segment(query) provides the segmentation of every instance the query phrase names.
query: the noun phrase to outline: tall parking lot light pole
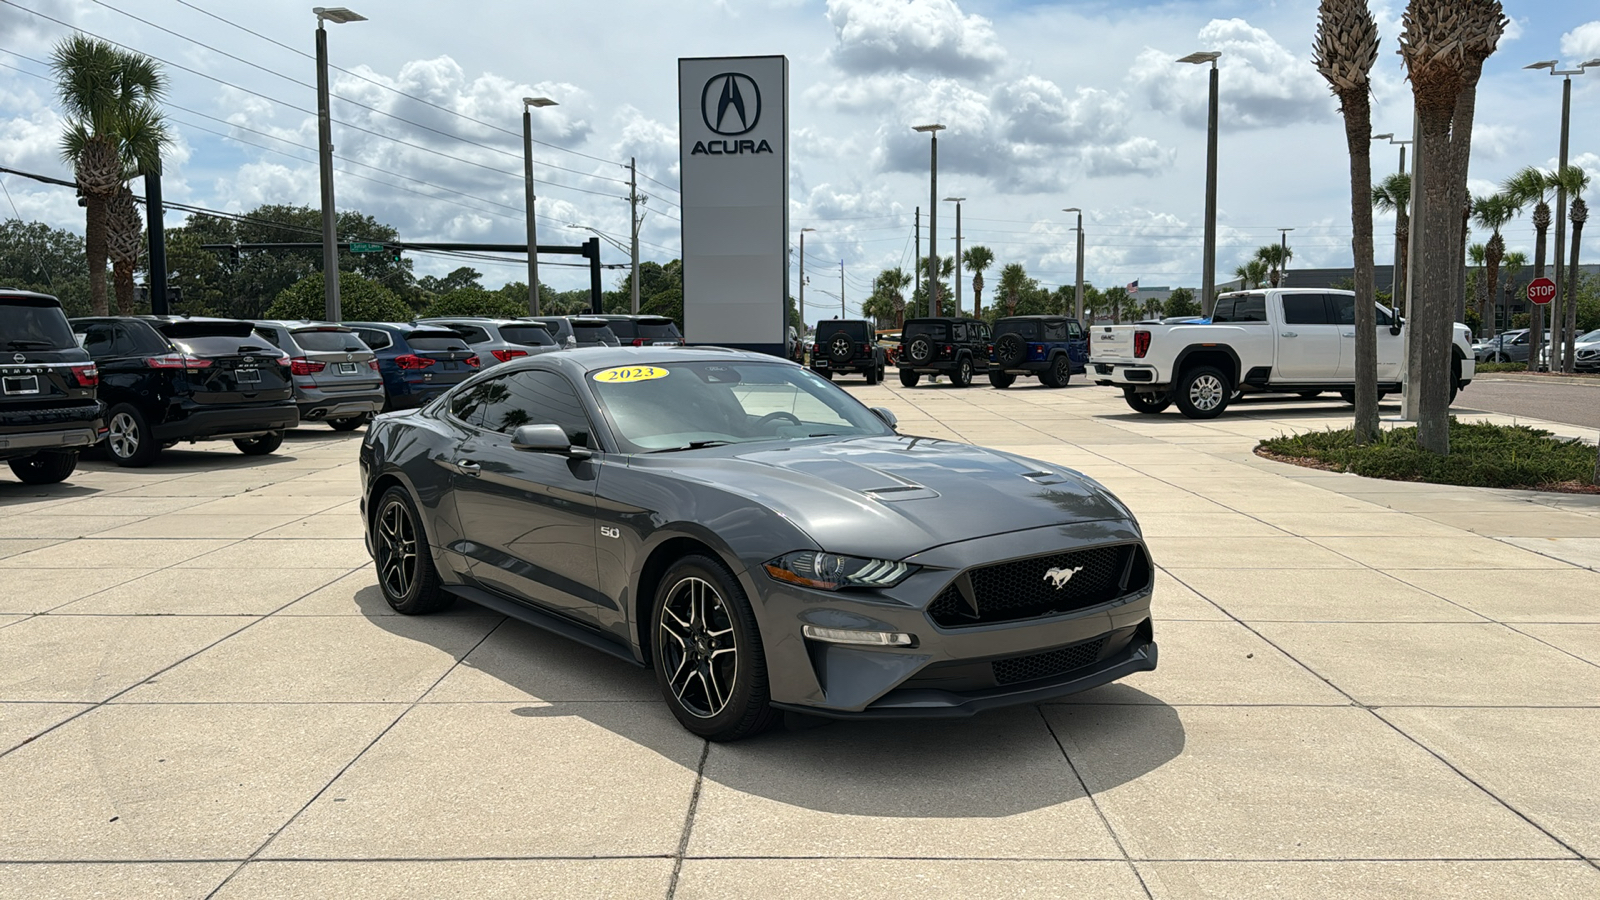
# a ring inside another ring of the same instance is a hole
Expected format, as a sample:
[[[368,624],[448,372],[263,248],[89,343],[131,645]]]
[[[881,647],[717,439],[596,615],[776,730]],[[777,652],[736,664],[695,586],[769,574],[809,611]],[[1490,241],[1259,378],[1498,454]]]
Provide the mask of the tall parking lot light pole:
[[[799,290],[798,302],[800,315],[803,323],[805,316],[805,288],[806,284],[805,267],[805,234],[809,232],[815,232],[816,229],[807,227],[800,230]]]
[[[1279,287],[1287,287],[1287,278],[1288,280],[1287,268],[1289,256],[1289,252],[1287,246],[1287,233],[1296,229],[1292,227],[1280,227],[1281,243],[1280,242],[1281,256],[1279,279]]]
[[[1572,350],[1575,320],[1575,298],[1563,291],[1563,272],[1567,197],[1564,187],[1558,183],[1555,222],[1554,262],[1556,293],[1551,303],[1550,331],[1554,339],[1548,355],[1550,371],[1572,371]],[[1557,60],[1540,61],[1523,68],[1533,70],[1548,69],[1550,75],[1563,77],[1563,94],[1557,174],[1563,172],[1568,164],[1572,75],[1583,75],[1586,68],[1600,66],[1600,57],[1585,62],[1570,70],[1559,70]],[[1538,352],[1544,336],[1543,330],[1537,330],[1530,349],[1530,357]]]
[[[1395,313],[1399,314],[1405,294],[1401,277],[1402,263],[1400,256],[1400,241],[1396,239],[1394,249],[1394,256],[1391,269],[1391,305]],[[1406,146],[1414,142],[1410,139],[1398,141],[1393,133],[1373,134],[1372,140],[1387,139],[1391,145],[1399,145],[1399,160],[1397,173],[1403,176],[1406,172]],[[1409,214],[1409,208],[1397,211],[1402,214]]]
[[[523,105],[524,172],[525,178],[525,197],[528,275],[528,307],[530,316],[538,316],[540,312],[540,297],[538,271],[536,225],[536,200],[533,173],[531,109],[555,106],[558,102],[542,97],[526,97],[522,99]]]
[[[954,270],[954,298],[956,315],[961,315],[962,307],[962,253],[961,248],[962,236],[961,213],[961,203],[967,198],[961,197],[946,197],[945,202],[954,202],[956,206],[956,224]]]
[[[929,134],[931,138],[930,151],[930,201],[928,279],[929,315],[935,317],[940,315],[938,292],[939,256],[937,250],[936,228],[937,206],[937,132],[946,128],[941,124],[913,126],[914,131]]]
[[[1084,324],[1084,292],[1083,288],[1084,254],[1083,216],[1081,208],[1066,208],[1061,211],[1077,214],[1076,238],[1076,274],[1074,316],[1080,324]]]
[[[1199,64],[1210,63],[1205,213],[1202,286],[1202,310],[1207,317],[1211,314],[1214,302],[1215,280],[1218,117],[1218,75],[1217,60],[1222,53],[1215,51],[1199,51],[1179,59],[1180,63]]]
[[[339,24],[366,20],[364,16],[342,7],[329,8],[315,7],[313,11],[317,18],[315,41],[316,52],[319,143],[318,147],[322,205],[325,296],[325,316],[328,322],[341,322],[337,230],[333,178],[327,42],[324,21]]]

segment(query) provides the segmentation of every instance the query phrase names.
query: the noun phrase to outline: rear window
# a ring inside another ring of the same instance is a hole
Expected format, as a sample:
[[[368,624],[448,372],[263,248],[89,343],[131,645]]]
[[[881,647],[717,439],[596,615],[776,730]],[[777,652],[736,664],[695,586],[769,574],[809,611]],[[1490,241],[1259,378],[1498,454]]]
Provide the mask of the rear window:
[[[630,340],[641,335],[636,333],[636,322],[633,320],[608,320],[608,326],[617,337],[621,340]]]
[[[816,333],[826,339],[842,331],[854,341],[867,342],[870,334],[867,321],[825,321],[818,324]]]
[[[363,351],[368,349],[356,334],[348,331],[326,330],[313,330],[297,331],[293,333],[294,341],[303,349],[310,352]]]
[[[429,351],[454,351],[469,350],[468,346],[462,338],[454,332],[445,330],[417,330],[406,335],[405,340],[414,350]]]
[[[173,338],[173,342],[182,350],[200,356],[226,356],[240,353],[261,352],[277,357],[283,355],[262,337],[251,332],[242,337],[227,335],[198,335]]]
[[[169,321],[156,322],[155,327],[168,338],[176,340],[180,339],[217,336],[242,338],[252,336],[255,327],[249,322],[228,320],[203,321],[189,320]]]
[[[63,311],[56,305],[35,305],[7,299],[0,301],[0,345],[11,350],[48,350],[73,348],[77,345]]]
[[[593,325],[574,322],[573,327],[578,342],[613,342],[617,340],[615,333],[606,325]]]
[[[1240,294],[1219,298],[1212,318],[1212,322],[1223,323],[1267,322],[1265,294]]]
[[[1008,333],[1015,334],[1027,340],[1038,340],[1042,333],[1042,323],[1036,320],[1001,320],[995,324],[995,336],[1003,335]]]
[[[637,320],[636,325],[636,336],[645,339],[668,339],[679,340],[682,336],[675,322],[669,319],[659,320]]]
[[[507,342],[529,346],[543,346],[554,345],[555,341],[548,329],[540,326],[528,324],[529,325],[502,325],[499,330],[502,338]]]
[[[948,323],[936,322],[929,323],[911,323],[906,326],[903,333],[905,341],[923,334],[937,340],[948,340],[949,328]]]

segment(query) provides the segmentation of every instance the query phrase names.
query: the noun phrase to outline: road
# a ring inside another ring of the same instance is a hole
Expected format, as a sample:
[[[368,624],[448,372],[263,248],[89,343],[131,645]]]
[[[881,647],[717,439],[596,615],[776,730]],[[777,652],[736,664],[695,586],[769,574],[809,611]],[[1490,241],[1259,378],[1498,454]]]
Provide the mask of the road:
[[[1554,380],[1523,378],[1500,380],[1486,376],[1475,380],[1457,399],[1456,408],[1470,408],[1505,414],[1524,416],[1600,430],[1600,380]]]

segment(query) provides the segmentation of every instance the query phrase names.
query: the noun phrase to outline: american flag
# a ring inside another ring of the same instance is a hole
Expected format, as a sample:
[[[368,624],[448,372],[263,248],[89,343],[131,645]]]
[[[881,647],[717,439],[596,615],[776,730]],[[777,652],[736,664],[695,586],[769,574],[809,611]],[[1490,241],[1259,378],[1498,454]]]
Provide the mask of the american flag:
[[[1126,286],[1126,291],[1131,295],[1135,295],[1139,293],[1139,281],[1135,280]]]

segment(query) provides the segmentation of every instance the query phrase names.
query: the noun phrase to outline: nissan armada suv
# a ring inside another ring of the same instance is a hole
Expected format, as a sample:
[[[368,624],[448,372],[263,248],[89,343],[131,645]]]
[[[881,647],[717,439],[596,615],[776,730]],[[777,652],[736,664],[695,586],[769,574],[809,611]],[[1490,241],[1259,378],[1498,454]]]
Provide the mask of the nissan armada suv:
[[[103,429],[103,405],[97,400],[98,370],[88,354],[77,344],[59,301],[52,296],[0,288],[0,456],[23,483],[38,485],[57,483],[72,475],[80,450],[96,444]]]

